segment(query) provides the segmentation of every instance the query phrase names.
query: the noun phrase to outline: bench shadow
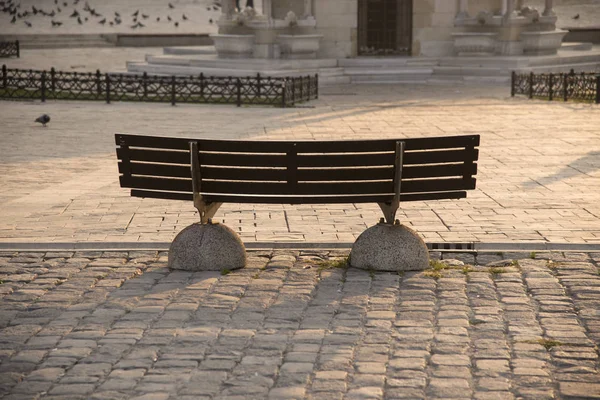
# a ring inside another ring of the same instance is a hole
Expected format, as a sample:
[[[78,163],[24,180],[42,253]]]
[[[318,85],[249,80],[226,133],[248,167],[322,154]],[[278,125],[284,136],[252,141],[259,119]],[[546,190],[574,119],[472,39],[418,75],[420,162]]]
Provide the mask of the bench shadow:
[[[532,189],[541,186],[546,186],[558,182],[584,175],[589,175],[600,169],[600,151],[593,151],[588,153],[584,156],[572,162],[565,166],[557,172],[553,174],[533,180],[532,178],[522,185],[523,188]]]

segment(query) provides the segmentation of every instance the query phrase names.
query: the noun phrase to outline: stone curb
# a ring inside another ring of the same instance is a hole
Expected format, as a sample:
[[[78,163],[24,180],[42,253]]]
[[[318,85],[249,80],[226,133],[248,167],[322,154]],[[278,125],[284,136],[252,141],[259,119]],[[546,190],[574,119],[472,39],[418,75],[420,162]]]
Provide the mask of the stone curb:
[[[518,242],[496,243],[427,243],[428,248],[433,251],[464,252],[488,252],[511,251],[517,252],[540,251],[596,252],[600,252],[600,243],[536,243]],[[0,242],[0,250],[21,251],[32,251],[103,250],[107,251],[116,250],[148,250],[167,251],[171,243],[167,242],[45,242]],[[276,249],[303,250],[319,249],[323,250],[342,249],[351,249],[353,243],[349,242],[245,242],[245,247],[249,250]]]

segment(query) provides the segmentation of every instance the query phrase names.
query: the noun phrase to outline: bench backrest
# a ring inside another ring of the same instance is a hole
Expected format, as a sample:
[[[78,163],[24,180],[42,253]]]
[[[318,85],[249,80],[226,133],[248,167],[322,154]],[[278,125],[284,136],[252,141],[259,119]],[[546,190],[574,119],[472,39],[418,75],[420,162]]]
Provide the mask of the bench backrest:
[[[478,155],[479,135],[428,138],[332,141],[252,141],[172,138],[116,134],[116,139],[121,187],[133,188],[131,196],[184,200],[192,200],[193,187],[191,168],[193,157],[197,157],[200,167],[200,194],[208,202],[265,203],[297,204],[302,203],[356,203],[371,202],[388,203],[393,199],[395,191],[394,179],[398,174],[398,143],[403,142],[404,151],[401,157],[401,201],[466,198],[466,190],[474,189]],[[190,150],[193,141],[199,150],[195,156]]]

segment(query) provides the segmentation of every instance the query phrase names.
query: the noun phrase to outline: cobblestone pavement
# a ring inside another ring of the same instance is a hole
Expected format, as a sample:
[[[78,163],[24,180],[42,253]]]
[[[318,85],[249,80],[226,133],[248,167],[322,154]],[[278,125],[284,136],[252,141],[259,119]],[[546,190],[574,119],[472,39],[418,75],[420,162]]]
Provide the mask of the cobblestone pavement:
[[[447,254],[428,271],[397,274],[339,268],[345,252],[250,251],[248,268],[227,273],[168,271],[165,253],[132,251],[128,252],[106,252],[0,253],[0,398],[5,399],[159,399],[426,399],[600,399],[600,380],[597,345],[600,340],[600,253],[478,254]]]

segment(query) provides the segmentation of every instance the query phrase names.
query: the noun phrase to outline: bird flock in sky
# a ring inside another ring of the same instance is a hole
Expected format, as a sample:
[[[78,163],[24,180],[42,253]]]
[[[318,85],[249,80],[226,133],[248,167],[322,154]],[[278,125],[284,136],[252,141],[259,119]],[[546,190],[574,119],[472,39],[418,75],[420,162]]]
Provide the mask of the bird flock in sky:
[[[191,19],[184,13],[178,14],[176,8],[171,2],[167,3],[166,7],[167,14],[160,16],[152,16],[139,9],[127,16],[123,15],[116,11],[113,12],[109,15],[104,15],[96,11],[87,0],[82,5],[80,0],[54,0],[54,7],[49,11],[33,5],[29,8],[22,7],[18,0],[0,0],[0,10],[4,13],[12,16],[10,22],[14,24],[22,22],[29,28],[34,27],[30,17],[40,15],[44,17],[48,17],[52,27],[59,27],[67,23],[75,23],[82,25],[89,23],[97,23],[104,26],[108,24],[109,26],[114,27],[124,24],[135,30],[147,27],[144,22],[153,18],[158,23],[162,21],[177,27]],[[212,11],[218,11],[220,8],[220,1],[215,1],[211,6],[207,6],[207,10]],[[214,23],[212,17],[208,23]]]

